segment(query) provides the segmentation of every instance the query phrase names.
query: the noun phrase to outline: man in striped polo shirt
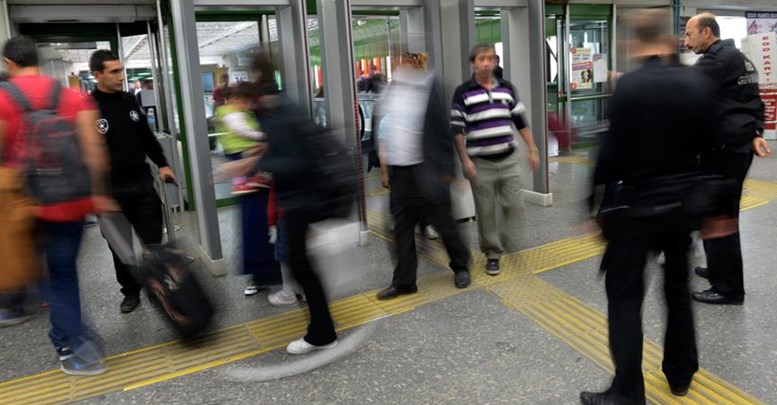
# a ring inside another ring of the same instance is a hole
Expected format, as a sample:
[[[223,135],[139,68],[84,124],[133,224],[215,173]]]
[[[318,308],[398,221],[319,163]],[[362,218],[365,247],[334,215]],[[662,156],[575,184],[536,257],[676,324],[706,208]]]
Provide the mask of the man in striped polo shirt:
[[[490,44],[478,44],[472,50],[469,57],[474,73],[471,79],[456,88],[453,96],[451,114],[451,129],[454,133],[456,146],[465,177],[471,182],[475,201],[480,247],[487,258],[486,273],[497,276],[500,272],[499,260],[504,251],[496,216],[496,204],[498,200],[503,210],[502,222],[507,227],[515,227],[520,208],[520,192],[522,188],[519,154],[515,153],[518,145],[513,136],[517,130],[529,147],[529,165],[535,171],[539,164],[538,150],[524,117],[525,107],[518,97],[513,85],[508,81],[494,77],[496,55],[494,46]]]

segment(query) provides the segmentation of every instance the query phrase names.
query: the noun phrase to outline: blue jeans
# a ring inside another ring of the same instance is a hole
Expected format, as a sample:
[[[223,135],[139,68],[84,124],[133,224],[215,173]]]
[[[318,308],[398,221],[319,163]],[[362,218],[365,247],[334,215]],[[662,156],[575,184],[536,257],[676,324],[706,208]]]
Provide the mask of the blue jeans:
[[[79,288],[76,264],[83,231],[83,221],[62,223],[40,222],[43,240],[41,245],[47,261],[49,276],[50,321],[52,326],[49,336],[56,349],[66,346],[74,348],[80,346],[84,332],[82,324]]]

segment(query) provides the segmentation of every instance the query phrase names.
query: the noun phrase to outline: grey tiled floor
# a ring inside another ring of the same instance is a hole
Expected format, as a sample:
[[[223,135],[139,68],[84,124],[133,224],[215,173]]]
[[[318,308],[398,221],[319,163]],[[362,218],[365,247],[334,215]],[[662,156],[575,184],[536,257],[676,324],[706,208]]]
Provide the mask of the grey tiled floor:
[[[239,383],[228,378],[229,369],[285,364],[297,360],[278,350],[236,363],[134,390],[95,398],[85,403],[243,404],[256,403],[300,404],[366,403],[531,404],[576,404],[579,390],[605,388],[610,376],[572,349],[523,316],[502,305],[499,298],[483,290],[464,293],[379,321],[361,347],[349,356],[305,374],[271,382]],[[773,250],[777,201],[742,214],[742,236],[748,294],[744,307],[696,306],[701,366],[767,403],[777,403],[777,353],[772,342],[777,325]],[[145,299],[139,310],[126,316],[118,312],[120,296],[107,246],[94,226],[86,230],[80,262],[83,302],[91,322],[104,338],[108,352],[113,354],[167,341],[174,338]],[[577,226],[584,217],[584,204],[591,167],[554,162],[550,178],[555,204],[549,208],[526,204],[526,216],[515,248],[538,246],[579,232]],[[220,212],[220,225],[229,274],[221,278],[201,277],[220,308],[218,326],[222,328],[284,311],[267,305],[265,292],[248,299],[242,295],[245,279],[237,274],[238,236],[235,210],[227,207]],[[48,323],[44,313],[26,324],[0,330],[0,381],[6,381],[55,368],[57,364],[46,335]],[[543,273],[542,278],[603,313],[606,308],[602,282],[597,276],[598,257]],[[374,237],[370,246],[359,249],[355,261],[363,274],[348,290],[340,291],[334,299],[382,287],[391,281],[390,244]],[[659,268],[651,264],[650,286],[644,312],[646,337],[661,344],[663,325]],[[175,219],[182,229],[179,235],[182,245],[191,249],[197,238],[192,215],[185,213]],[[777,158],[756,161],[750,177],[777,182]],[[460,224],[471,248],[476,249],[476,224]],[[387,196],[369,198],[368,209],[387,211]],[[447,270],[421,260],[419,277]],[[704,281],[694,277],[691,284],[697,289],[707,288]],[[380,187],[373,178],[366,189]],[[344,337],[359,330],[345,331]]]

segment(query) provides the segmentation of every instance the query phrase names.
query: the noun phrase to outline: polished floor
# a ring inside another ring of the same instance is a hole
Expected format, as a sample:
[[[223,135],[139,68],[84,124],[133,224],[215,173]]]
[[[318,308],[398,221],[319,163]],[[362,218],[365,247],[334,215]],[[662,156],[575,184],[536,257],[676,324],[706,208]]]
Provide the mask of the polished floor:
[[[19,404],[79,402],[98,404],[395,404],[577,404],[580,390],[606,388],[613,370],[607,348],[604,290],[597,268],[603,246],[580,225],[585,217],[584,203],[592,167],[586,153],[551,160],[553,207],[525,206],[523,224],[508,236],[513,252],[503,260],[503,273],[495,278],[483,273],[484,258],[476,253],[473,258],[473,285],[464,290],[455,289],[445,255],[438,242],[421,243],[422,259],[419,263],[419,293],[387,302],[374,300],[375,291],[390,283],[392,258],[386,195],[373,171],[367,181],[369,224],[374,236],[370,245],[355,249],[349,262],[349,281],[332,292],[332,307],[342,344],[331,352],[292,357],[283,351],[284,344],[303,335],[307,316],[303,306],[275,308],[266,303],[266,291],[249,298],[241,294],[247,280],[238,273],[239,236],[235,209],[225,208],[219,213],[222,237],[230,274],[216,279],[201,271],[200,276],[219,309],[215,331],[191,347],[173,341],[174,337],[147,301],[131,315],[118,312],[121,298],[107,247],[96,227],[87,227],[80,260],[83,303],[90,323],[102,335],[112,371],[97,377],[69,377],[61,373],[46,334],[48,326],[45,310],[26,324],[0,329],[0,403]],[[645,354],[644,367],[649,402],[661,404],[689,403],[710,404],[777,403],[777,355],[772,338],[777,325],[773,250],[777,215],[777,158],[755,161],[743,200],[742,237],[747,297],[743,307],[695,306],[701,366],[688,397],[678,399],[669,393],[659,368],[664,314],[661,303],[660,267],[652,263],[648,274],[650,285],[644,309]],[[193,252],[196,233],[190,213],[177,215],[180,246]],[[459,225],[474,253],[477,249],[474,222]],[[706,289],[706,280],[691,277],[694,289]],[[703,256],[694,255],[692,266],[703,263]]]

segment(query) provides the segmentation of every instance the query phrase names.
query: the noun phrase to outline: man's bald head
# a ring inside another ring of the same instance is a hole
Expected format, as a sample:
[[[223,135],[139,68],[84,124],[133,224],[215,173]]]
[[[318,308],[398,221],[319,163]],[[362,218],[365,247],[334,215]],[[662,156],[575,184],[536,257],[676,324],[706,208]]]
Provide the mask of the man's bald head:
[[[716,20],[715,15],[711,13],[702,13],[692,17],[686,25],[684,45],[696,54],[704,53],[710,45],[720,39],[720,27]]]

